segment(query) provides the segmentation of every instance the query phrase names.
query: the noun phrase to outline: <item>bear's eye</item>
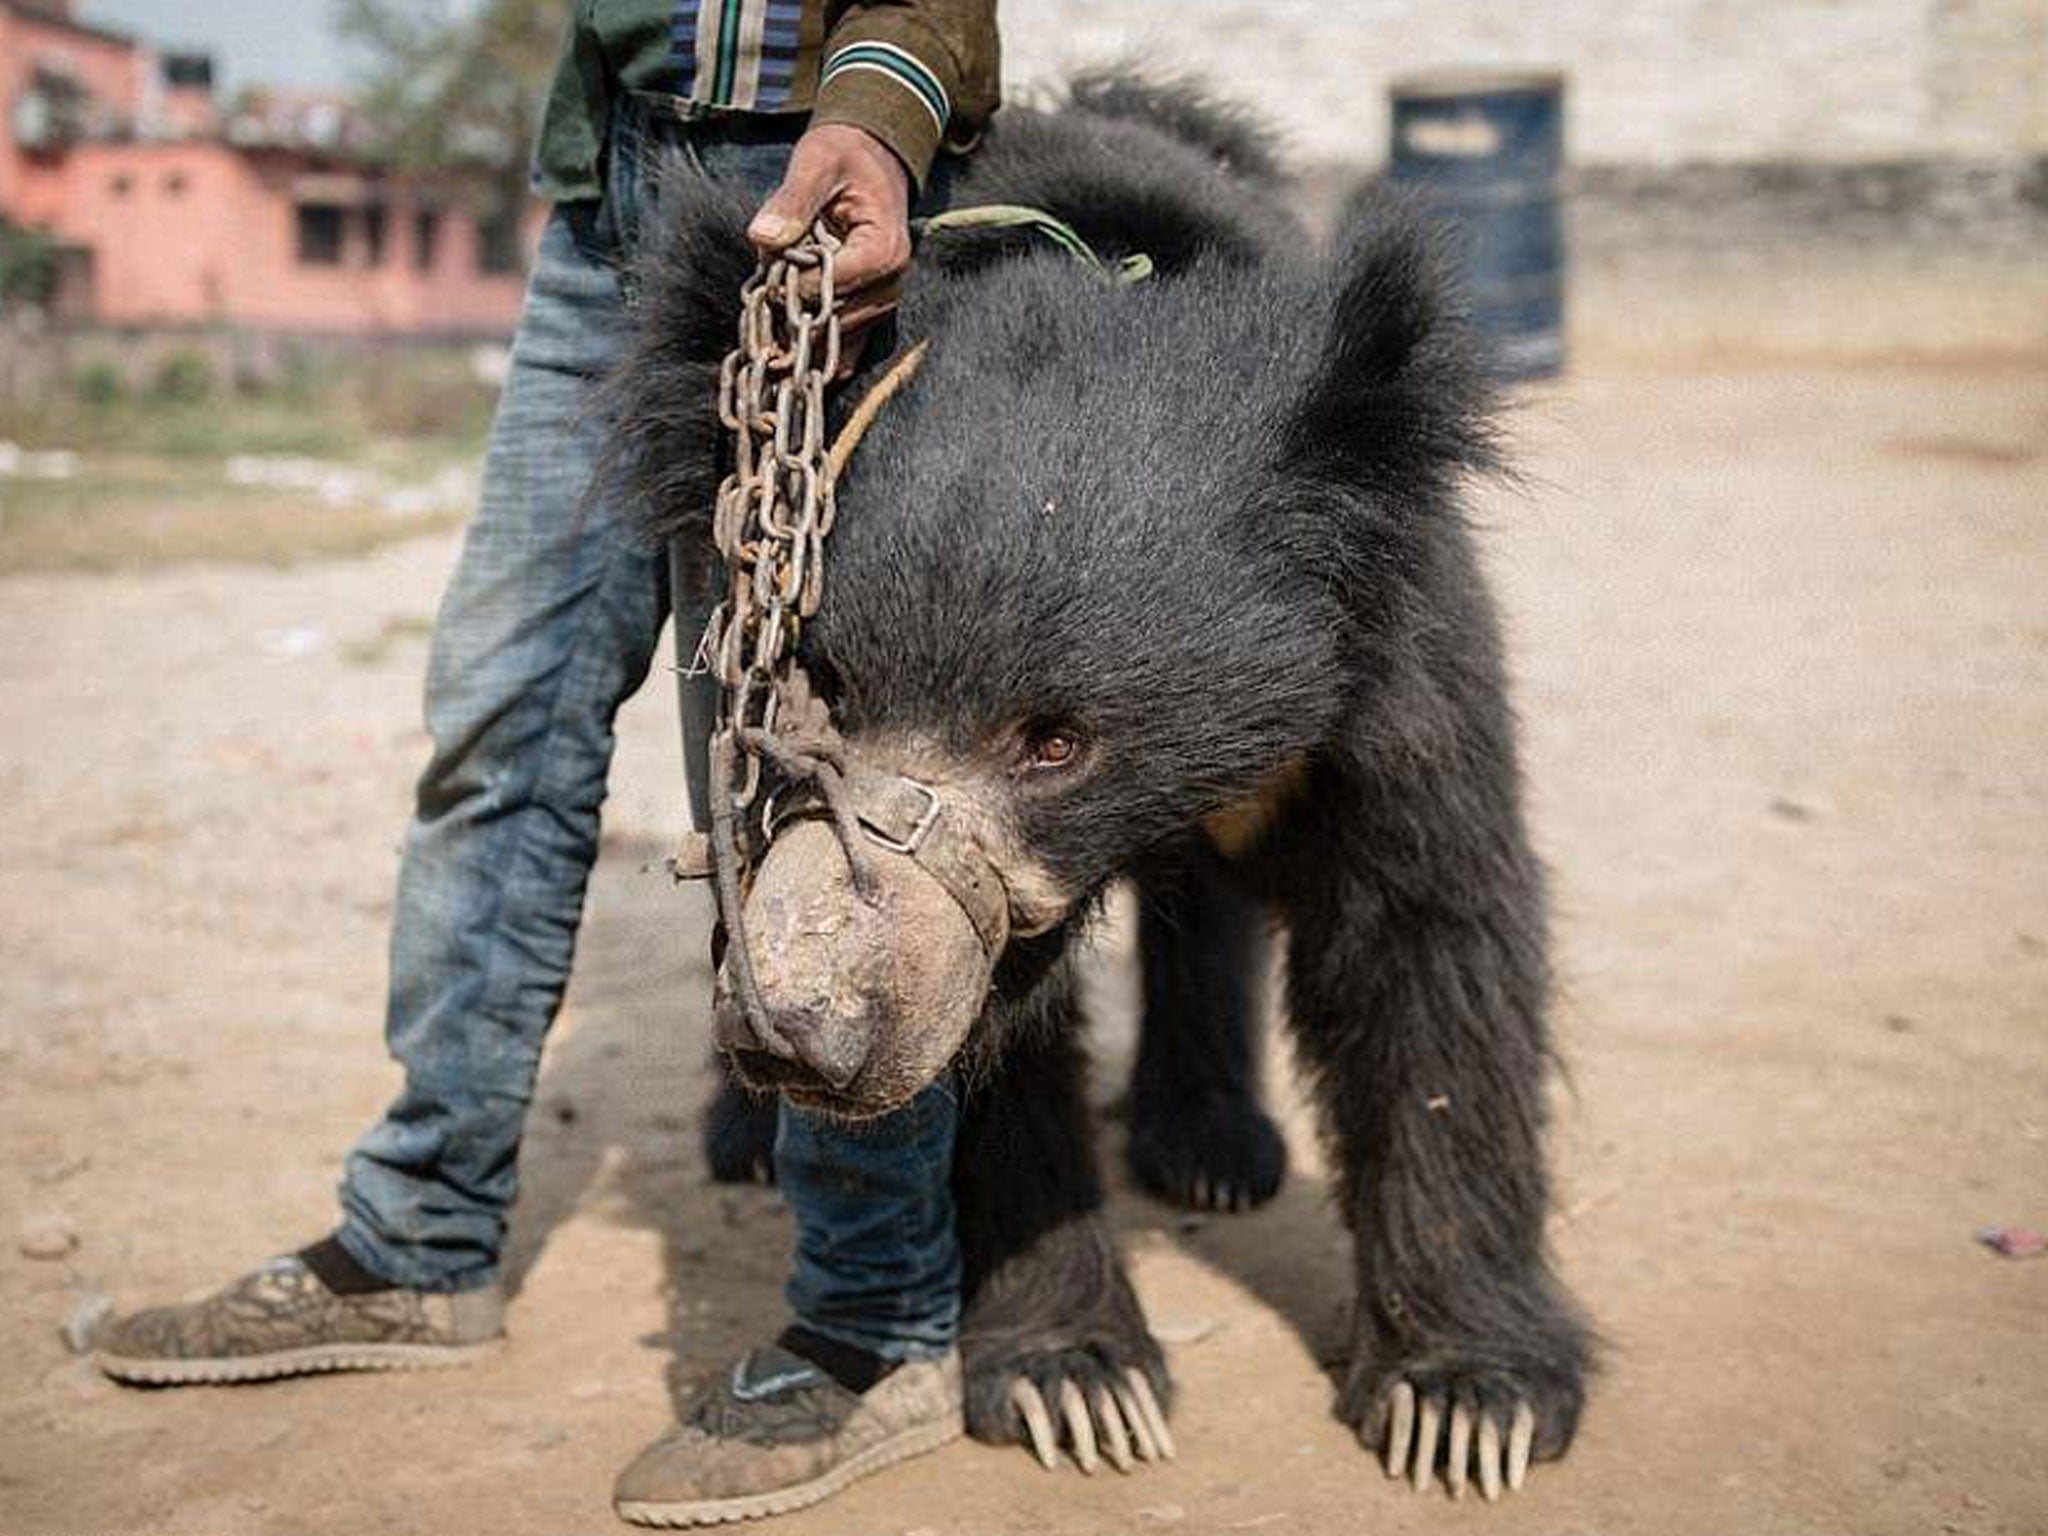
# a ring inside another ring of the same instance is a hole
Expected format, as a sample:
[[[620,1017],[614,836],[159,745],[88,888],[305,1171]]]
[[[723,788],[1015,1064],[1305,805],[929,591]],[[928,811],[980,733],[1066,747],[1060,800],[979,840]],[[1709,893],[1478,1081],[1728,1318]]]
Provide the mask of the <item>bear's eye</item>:
[[[821,658],[804,658],[804,666],[813,690],[836,721],[841,717],[847,701],[847,691],[840,673],[831,661]]]
[[[1019,754],[1019,767],[1026,772],[1048,771],[1066,768],[1077,760],[1081,751],[1081,742],[1074,732],[1062,727],[1029,732],[1022,742]]]

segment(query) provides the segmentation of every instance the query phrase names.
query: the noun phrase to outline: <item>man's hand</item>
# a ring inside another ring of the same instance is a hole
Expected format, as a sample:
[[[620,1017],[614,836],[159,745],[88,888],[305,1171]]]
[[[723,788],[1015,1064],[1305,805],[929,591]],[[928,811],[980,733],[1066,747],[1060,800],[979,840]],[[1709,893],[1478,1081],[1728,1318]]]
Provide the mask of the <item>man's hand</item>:
[[[913,254],[909,229],[910,179],[904,165],[880,140],[849,124],[833,123],[810,127],[795,144],[784,179],[749,224],[748,237],[765,257],[799,242],[820,216],[844,242],[834,270],[837,293],[844,302],[842,331],[857,331],[895,308]]]

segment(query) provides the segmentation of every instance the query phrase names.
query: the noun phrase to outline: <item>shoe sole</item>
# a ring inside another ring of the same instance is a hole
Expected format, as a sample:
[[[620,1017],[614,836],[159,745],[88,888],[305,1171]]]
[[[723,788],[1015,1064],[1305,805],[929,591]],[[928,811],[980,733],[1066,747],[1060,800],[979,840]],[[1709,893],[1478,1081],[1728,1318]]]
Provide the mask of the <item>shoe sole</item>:
[[[185,1359],[113,1356],[100,1351],[94,1358],[99,1369],[111,1378],[132,1384],[165,1386],[245,1383],[304,1375],[339,1372],[424,1370],[468,1366],[497,1353],[503,1340],[489,1340],[468,1346],[385,1343],[310,1346],[244,1357]]]
[[[964,1417],[957,1411],[944,1419],[904,1432],[869,1449],[813,1479],[760,1494],[720,1499],[680,1501],[617,1501],[613,1507],[620,1518],[635,1525],[663,1528],[680,1528],[742,1521],[789,1513],[824,1501],[854,1482],[904,1460],[934,1451],[964,1434]]]

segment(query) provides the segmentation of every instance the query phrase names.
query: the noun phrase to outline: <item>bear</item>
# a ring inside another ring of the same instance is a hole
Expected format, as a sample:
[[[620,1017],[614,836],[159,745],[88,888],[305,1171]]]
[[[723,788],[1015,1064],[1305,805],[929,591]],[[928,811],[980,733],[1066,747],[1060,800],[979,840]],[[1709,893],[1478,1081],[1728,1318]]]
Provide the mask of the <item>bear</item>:
[[[1197,88],[1109,75],[1080,83],[1052,110],[1006,109],[956,175],[955,204],[1029,205],[1059,218],[1109,263],[1143,254],[1152,276],[1120,284],[1026,229],[959,230],[928,236],[888,340],[930,343],[921,371],[882,409],[841,478],[822,609],[803,625],[797,653],[852,783],[875,804],[908,796],[941,831],[950,876],[863,811],[864,851],[814,805],[768,840],[721,976],[718,1039],[742,1082],[853,1119],[888,1111],[948,1071],[963,1095],[954,1184],[966,1268],[962,1346],[971,1434],[1090,1458],[1139,1381],[1170,1407],[1173,1385],[1105,1221],[1073,960],[1107,887],[1134,878],[1141,894],[1147,1035],[1139,1076],[1192,1085],[1190,1116],[1240,1090],[1265,925],[1284,935],[1286,1024],[1314,1090],[1356,1281],[1350,1347],[1335,1410],[1390,1470],[1495,1494],[1571,1444],[1593,1362],[1594,1335],[1545,1250],[1546,907],[1527,832],[1498,622],[1463,509],[1472,479],[1503,468],[1494,383],[1427,221],[1385,196],[1356,200],[1327,252],[1316,251],[1277,199],[1270,143]],[[679,162],[632,282],[636,335],[604,398],[616,492],[631,499],[647,537],[700,552],[688,580],[716,581],[709,524],[726,448],[712,401],[752,258],[743,235],[749,207]],[[902,898],[876,902],[854,859],[885,865]],[[839,394],[842,411],[886,363],[886,344]]]
[[[1225,910],[1244,898],[1225,881],[1211,883],[1207,900],[1191,901],[1157,873],[1137,886],[1142,1007],[1137,1054],[1126,1093],[1117,1107],[1129,1126],[1124,1147],[1126,1169],[1137,1186],[1160,1200],[1191,1210],[1233,1212],[1253,1210],[1277,1195],[1287,1172],[1284,1140],[1262,1103],[1257,1011],[1252,981],[1265,963],[1261,926]],[[1288,182],[1266,129],[1250,111],[1213,97],[1189,79],[1162,86],[1141,76],[1107,70],[1080,73],[1067,83],[1067,102],[1096,118],[1135,120],[1167,129],[1225,166],[1250,189],[1283,189]],[[700,1144],[707,1170],[716,1183],[774,1182],[775,1095],[751,1091],[719,1056],[713,1062],[715,1089],[702,1118]],[[1257,212],[1274,243],[1302,238],[1300,227],[1279,202],[1268,200]]]

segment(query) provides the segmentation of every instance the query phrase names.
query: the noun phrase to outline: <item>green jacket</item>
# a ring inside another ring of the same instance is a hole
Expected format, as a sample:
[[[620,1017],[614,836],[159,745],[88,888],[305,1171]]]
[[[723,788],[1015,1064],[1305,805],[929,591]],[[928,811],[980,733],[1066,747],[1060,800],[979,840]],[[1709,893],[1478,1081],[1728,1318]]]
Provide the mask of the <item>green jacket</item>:
[[[999,102],[999,63],[994,0],[576,0],[541,128],[534,179],[539,194],[561,202],[601,196],[599,161],[610,103],[629,91],[671,96],[685,113],[810,113],[813,122],[849,122],[877,136],[897,154],[921,186],[938,148],[970,146]]]

